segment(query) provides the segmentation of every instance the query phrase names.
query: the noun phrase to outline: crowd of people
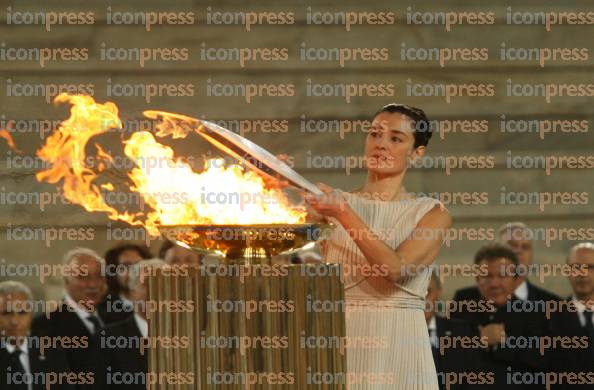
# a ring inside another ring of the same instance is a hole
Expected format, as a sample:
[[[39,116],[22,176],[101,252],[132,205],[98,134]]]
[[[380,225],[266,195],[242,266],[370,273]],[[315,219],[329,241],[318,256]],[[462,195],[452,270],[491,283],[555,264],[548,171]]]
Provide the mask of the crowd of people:
[[[474,264],[478,269],[476,285],[458,290],[451,301],[445,302],[445,315],[436,313],[442,289],[442,281],[437,273],[433,274],[428,290],[425,315],[441,389],[466,389],[481,388],[504,389],[593,389],[594,383],[594,243],[578,243],[569,249],[564,270],[572,290],[572,295],[562,298],[531,283],[527,276],[531,272],[519,272],[530,269],[534,275],[542,268],[534,262],[533,242],[528,238],[527,227],[519,222],[503,226],[499,231],[499,242],[483,246],[474,255]]]
[[[142,338],[148,337],[147,308],[147,268],[189,265],[200,266],[202,256],[166,241],[159,252],[160,258],[153,258],[147,247],[133,244],[123,244],[108,250],[104,258],[94,251],[86,248],[76,248],[66,253],[63,262],[69,271],[64,278],[63,298],[55,308],[34,315],[32,308],[38,307],[28,286],[18,281],[0,281],[0,390],[39,390],[43,389],[80,390],[147,389],[148,353],[142,349]],[[123,344],[116,340],[127,340]]]
[[[428,289],[425,316],[436,368],[441,389],[487,388],[497,389],[594,388],[594,243],[580,243],[573,246],[567,256],[568,280],[572,290],[571,296],[562,298],[533,284],[525,273],[515,272],[521,268],[535,270],[533,244],[525,233],[526,225],[514,222],[501,228],[499,241],[478,248],[473,260],[477,270],[476,285],[458,290],[452,300],[442,300],[441,295],[444,281],[435,267]],[[148,369],[147,353],[140,347],[143,343],[128,343],[124,347],[107,342],[119,337],[138,340],[149,335],[145,302],[148,296],[146,279],[142,277],[145,267],[165,267],[175,265],[199,266],[202,261],[201,255],[166,242],[155,259],[145,247],[133,244],[123,244],[109,250],[103,258],[91,249],[77,248],[65,254],[63,261],[73,272],[64,277],[63,300],[52,310],[35,315],[31,309],[34,300],[30,288],[18,281],[0,281],[0,389],[14,390],[73,389],[145,389]]]

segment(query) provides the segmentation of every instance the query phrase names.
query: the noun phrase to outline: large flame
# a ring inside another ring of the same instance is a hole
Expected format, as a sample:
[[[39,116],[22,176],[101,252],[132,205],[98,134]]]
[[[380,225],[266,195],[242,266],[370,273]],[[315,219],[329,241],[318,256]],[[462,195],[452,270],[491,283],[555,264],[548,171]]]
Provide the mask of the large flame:
[[[128,189],[139,193],[151,210],[147,212],[137,211],[120,211],[106,203],[101,191],[115,191],[117,185],[107,180],[106,165],[114,161],[112,157],[96,143],[96,155],[88,156],[86,152],[87,144],[91,138],[113,129],[123,128],[114,103],[98,104],[89,96],[61,94],[54,99],[56,103],[69,102],[72,106],[70,115],[47,140],[45,144],[36,154],[52,166],[36,175],[38,180],[56,183],[63,179],[63,194],[72,202],[83,206],[86,210],[105,212],[110,219],[124,221],[130,224],[144,226],[151,235],[158,235],[158,225],[235,224],[289,224],[305,222],[306,212],[302,207],[291,205],[286,196],[281,190],[267,187],[265,181],[256,173],[234,164],[226,166],[223,159],[206,159],[204,172],[195,172],[190,165],[175,157],[172,149],[158,142],[150,132],[135,132],[125,143],[124,152],[136,165],[128,174]],[[162,137],[185,138],[190,132],[199,131],[199,121],[186,116],[155,111],[148,111],[144,114],[151,119],[161,118],[156,135]],[[93,167],[87,164],[90,156],[100,163]],[[100,177],[103,184],[97,183]]]

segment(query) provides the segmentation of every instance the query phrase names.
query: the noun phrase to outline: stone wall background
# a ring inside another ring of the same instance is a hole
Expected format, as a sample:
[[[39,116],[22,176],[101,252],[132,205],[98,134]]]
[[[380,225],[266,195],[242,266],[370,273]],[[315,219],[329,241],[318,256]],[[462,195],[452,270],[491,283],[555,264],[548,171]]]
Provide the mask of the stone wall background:
[[[47,85],[92,85],[96,100],[117,102],[124,120],[140,119],[143,109],[152,108],[215,119],[276,119],[289,121],[288,132],[246,134],[251,139],[273,152],[293,155],[296,169],[308,178],[347,190],[357,187],[364,181],[364,169],[352,169],[348,175],[341,166],[318,168],[308,166],[308,156],[353,156],[361,153],[365,135],[359,131],[342,137],[337,133],[304,133],[300,128],[302,120],[364,120],[385,103],[396,101],[422,107],[433,120],[489,120],[488,132],[435,134],[428,148],[431,156],[494,156],[496,163],[491,169],[457,168],[448,173],[443,168],[414,169],[407,174],[407,190],[428,193],[457,192],[489,194],[487,205],[448,204],[457,229],[493,229],[508,221],[523,221],[533,228],[592,228],[593,209],[591,199],[584,205],[548,205],[541,211],[537,204],[507,205],[499,202],[502,191],[574,192],[592,194],[594,188],[593,169],[554,169],[550,175],[543,169],[513,169],[506,166],[508,156],[592,156],[594,141],[591,131],[594,109],[592,97],[553,97],[549,104],[544,97],[507,97],[507,83],[529,84],[546,83],[591,84],[594,61],[591,25],[554,25],[550,32],[542,25],[516,25],[506,23],[507,12],[513,12],[593,11],[593,1],[489,1],[455,1],[440,3],[432,1],[286,1],[282,2],[198,1],[122,1],[111,3],[91,0],[83,2],[0,2],[0,48],[88,48],[89,58],[85,61],[50,61],[42,67],[37,61],[0,61],[0,120],[62,120],[68,115],[67,106],[54,106],[48,96],[14,96],[14,84]],[[75,246],[88,246],[102,253],[120,238],[142,239],[142,233],[109,221],[105,216],[57,201],[41,210],[36,204],[14,204],[0,198],[0,258],[3,264],[59,263],[64,252]],[[15,167],[15,154],[0,140],[0,192],[56,193],[57,187],[35,181],[36,162],[30,159]],[[454,25],[448,33],[442,25],[406,25],[407,6],[416,11],[495,12],[493,25]],[[385,61],[351,61],[342,67],[335,61],[300,61],[301,47],[388,48],[389,58]],[[532,48],[587,48],[590,52],[586,61],[549,61],[541,68],[536,61],[500,61],[499,55],[502,43],[509,47]],[[289,48],[287,61],[247,63],[244,67],[233,61],[202,61],[199,54],[202,47],[212,48]],[[347,32],[344,25],[311,25],[306,21],[309,12],[371,11],[395,11],[395,25],[355,25]],[[442,96],[407,96],[408,83],[492,83],[497,91],[493,97],[454,97],[449,104]],[[395,86],[394,96],[345,98],[307,96],[307,83],[389,83]],[[403,61],[400,52],[403,43],[410,48],[488,48],[487,61],[452,61],[442,68],[437,61]],[[148,32],[144,25],[109,25],[107,6],[112,13],[150,11],[195,12],[194,25],[155,25]],[[188,48],[189,58],[185,61],[152,61],[142,67],[135,61],[101,61],[101,48]],[[507,120],[588,120],[587,133],[549,133],[542,138],[536,133],[502,133],[499,127],[503,114]],[[248,104],[243,97],[208,96],[207,87],[215,83],[294,84],[295,97],[257,96]],[[284,25],[253,25],[249,31],[242,25],[208,25],[208,12],[294,12],[295,23]],[[93,12],[94,23],[82,25],[53,25],[49,32],[40,24],[8,24],[10,12],[42,12]],[[194,96],[160,96],[147,100],[145,96],[109,96],[107,89],[117,83],[162,83],[194,85]],[[15,240],[9,233],[19,227],[35,231],[51,227],[91,229],[92,235],[79,240]],[[444,248],[437,262],[443,264],[470,264],[475,250],[485,241],[470,236]],[[555,240],[549,243],[536,241],[536,262],[551,264],[563,262],[569,247],[577,241]],[[33,156],[44,140],[37,131],[16,132],[13,139],[26,156]],[[21,278],[29,282],[39,296],[52,297],[59,295],[60,279],[53,277],[43,283],[31,275]],[[204,143],[196,138],[172,144],[180,155],[198,155],[207,150]],[[450,296],[456,288],[474,283],[472,278],[459,276],[446,279],[445,296]],[[563,277],[547,278],[546,287],[560,294],[569,294],[569,286]],[[118,134],[111,134],[102,140],[113,153],[121,142]],[[160,242],[150,242],[155,254]]]

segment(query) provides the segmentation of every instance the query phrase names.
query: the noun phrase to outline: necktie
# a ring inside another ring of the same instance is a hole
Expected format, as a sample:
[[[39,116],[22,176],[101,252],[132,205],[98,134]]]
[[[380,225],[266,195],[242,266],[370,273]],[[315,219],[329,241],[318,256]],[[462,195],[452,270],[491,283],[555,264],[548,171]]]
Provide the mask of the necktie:
[[[10,389],[19,390],[28,390],[28,386],[26,383],[26,373],[25,369],[20,360],[20,356],[22,352],[18,347],[10,354],[10,360],[11,376],[10,381],[11,385]]]
[[[583,314],[584,314],[586,321],[585,327],[584,328],[589,338],[589,345],[591,350],[591,354],[593,354],[594,356],[594,331],[593,316],[594,312],[589,310],[585,310]]]
[[[594,324],[592,324],[592,317],[594,314],[594,312],[590,310],[586,310],[585,312],[584,310],[584,317],[586,317],[586,324],[584,327],[584,331],[585,329],[587,336],[588,334],[588,344],[590,348],[590,355],[594,360]]]
[[[103,324],[96,315],[91,315],[87,317],[87,320],[91,322],[93,325],[93,335],[97,335],[103,328]]]

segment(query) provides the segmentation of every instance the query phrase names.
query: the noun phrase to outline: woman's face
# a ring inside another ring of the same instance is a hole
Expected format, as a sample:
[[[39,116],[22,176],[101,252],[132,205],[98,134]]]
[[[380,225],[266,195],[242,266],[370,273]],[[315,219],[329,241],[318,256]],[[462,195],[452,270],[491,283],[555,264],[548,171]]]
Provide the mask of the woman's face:
[[[392,113],[382,112],[375,117],[373,121],[366,140],[364,156],[365,158],[367,169],[372,172],[384,176],[388,176],[400,174],[406,170],[408,160],[416,158],[423,155],[426,147],[422,146],[414,149],[414,128],[409,117],[398,113]]]
[[[118,259],[119,261],[120,267],[117,267],[119,271],[117,275],[118,284],[122,290],[127,291],[128,289],[128,275],[129,269],[132,265],[136,264],[142,260],[142,256],[137,250],[133,249],[129,249],[124,251],[120,254]]]

